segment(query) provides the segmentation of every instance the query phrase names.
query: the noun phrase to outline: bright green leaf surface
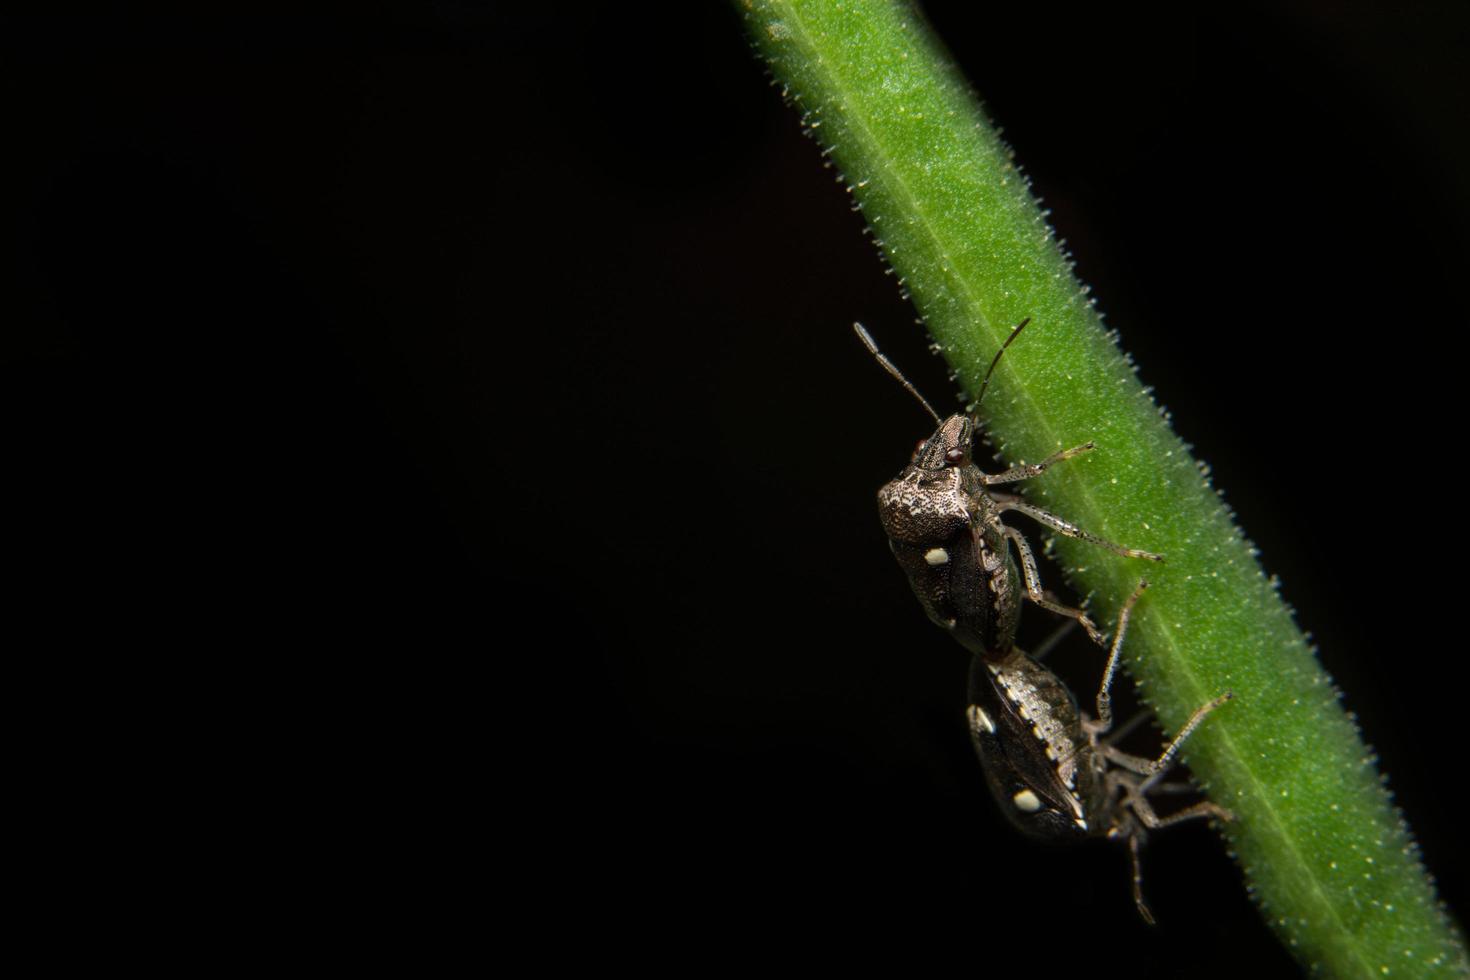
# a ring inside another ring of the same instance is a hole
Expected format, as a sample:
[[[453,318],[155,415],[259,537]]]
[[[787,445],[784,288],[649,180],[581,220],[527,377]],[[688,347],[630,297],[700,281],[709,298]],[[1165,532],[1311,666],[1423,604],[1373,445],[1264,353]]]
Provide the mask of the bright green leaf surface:
[[[1406,828],[1387,797],[1370,754],[1244,536],[1099,320],[1010,156],[944,53],[903,3],[884,0],[746,0],[738,4],[775,76],[852,191],[889,262],[972,396],[996,347],[1023,316],[1034,322],[1001,363],[985,403],[986,429],[1007,461],[1031,460],[1094,439],[1099,448],[1026,485],[1027,497],[1107,538],[1167,555],[1165,566],[1120,558],[1084,543],[1059,538],[1055,551],[1103,624],[1142,575],[1154,584],[1137,610],[1125,652],[1129,667],[1167,730],[1177,729],[1196,706],[1229,689],[1237,698],[1206,720],[1183,753],[1200,784],[1239,818],[1225,830],[1263,914],[1304,965],[1336,977],[1470,975],[1464,946],[1435,898]]]

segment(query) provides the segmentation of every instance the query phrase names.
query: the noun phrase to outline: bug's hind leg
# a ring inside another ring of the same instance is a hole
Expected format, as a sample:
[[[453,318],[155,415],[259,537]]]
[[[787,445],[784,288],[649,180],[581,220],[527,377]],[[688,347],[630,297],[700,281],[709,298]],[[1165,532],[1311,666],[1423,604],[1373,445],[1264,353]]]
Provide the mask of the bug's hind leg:
[[[1141,580],[1120,611],[1118,621],[1104,673],[1095,701],[1097,717],[1089,726],[1092,734],[1096,735],[1108,732],[1112,728],[1111,687],[1123,642],[1133,608],[1143,593],[1148,587],[1148,582]]]
[[[1164,556],[1139,549],[1128,548],[1114,543],[1082,529],[1076,525],[1043,509],[1016,499],[1000,502],[999,512],[1015,511],[1026,515],[1058,533],[1097,545],[1125,557],[1141,558],[1159,562],[1164,562]]]
[[[1030,655],[1031,659],[1039,664],[1078,626],[1077,620],[1069,619],[1054,630]]]
[[[1016,546],[1020,559],[1027,596],[1032,602],[1059,615],[1074,619],[1085,629],[1092,640],[1100,646],[1106,645],[1104,638],[1084,611],[1049,600],[1042,589],[1035,558],[1024,536],[1016,529],[1000,525],[1006,537]]]
[[[1140,779],[1137,774],[1115,771],[1108,774],[1107,781],[1110,790],[1122,796],[1118,803],[1129,811],[1142,825],[1150,830],[1160,829],[1191,820],[1213,818],[1228,822],[1234,821],[1234,814],[1226,808],[1209,800],[1204,800],[1162,817],[1157,814],[1146,795],[1155,791],[1152,778]],[[1192,787],[1177,783],[1168,785],[1166,793],[1193,791]]]
[[[1147,925],[1153,926],[1157,924],[1151,911],[1143,896],[1142,885],[1141,851],[1142,835],[1136,832],[1129,835],[1128,840],[1132,878],[1132,894],[1139,913]]]
[[[1193,819],[1214,818],[1226,821],[1235,819],[1230,811],[1210,801],[1202,801],[1165,817],[1159,817],[1140,790],[1149,781],[1140,779],[1138,775],[1122,771],[1114,771],[1107,776],[1110,792],[1121,792],[1122,798],[1118,804],[1128,811],[1121,832],[1128,842],[1132,875],[1132,893],[1139,914],[1149,926],[1157,923],[1142,893],[1141,847],[1147,831],[1164,828]]]
[[[1147,797],[1149,792],[1170,793],[1187,790],[1187,786],[1178,783],[1160,784],[1171,766],[1180,746],[1208,714],[1234,696],[1228,692],[1197,708],[1175,738],[1171,740],[1157,759],[1149,759],[1123,752],[1111,742],[1097,739],[1098,731],[1094,722],[1091,733],[1096,751],[1104,761],[1104,781],[1107,794],[1121,813],[1114,826],[1115,836],[1126,837],[1130,851],[1133,896],[1140,915],[1148,924],[1155,925],[1155,919],[1142,895],[1141,847],[1147,831],[1160,829],[1191,820],[1212,818],[1231,822],[1235,817],[1228,809],[1206,799],[1162,818],[1158,815]],[[1109,667],[1116,658],[1119,642],[1115,640]],[[1126,625],[1126,608],[1120,619],[1120,634]],[[1103,702],[1100,696],[1098,709],[1102,714]],[[1116,769],[1105,769],[1108,764],[1115,765]]]

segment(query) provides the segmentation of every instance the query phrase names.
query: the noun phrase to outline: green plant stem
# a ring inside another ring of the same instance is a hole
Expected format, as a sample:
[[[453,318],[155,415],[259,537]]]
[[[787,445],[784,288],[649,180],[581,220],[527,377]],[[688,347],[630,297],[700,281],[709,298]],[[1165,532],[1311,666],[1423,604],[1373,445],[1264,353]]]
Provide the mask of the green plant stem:
[[[1392,806],[1363,742],[1246,538],[1100,321],[1007,150],[941,48],[906,4],[892,0],[743,0],[738,4],[770,68],[858,202],[881,249],[972,398],[997,346],[1024,316],[1034,321],[1000,365],[985,404],[986,430],[1007,462],[1039,459],[1060,448],[1096,440],[1097,451],[1061,465],[1027,486],[1027,495],[1072,521],[1117,542],[1166,554],[1165,566],[1119,558],[1085,543],[1059,537],[1055,550],[1076,587],[1092,595],[1096,619],[1103,623],[1143,575],[1153,583],[1133,620],[1124,657],[1141,690],[1168,730],[1176,730],[1196,706],[1227,690],[1237,697],[1207,720],[1185,748],[1186,759],[1203,788],[1238,816],[1225,830],[1262,912],[1303,965],[1340,977],[1462,975],[1470,972],[1464,944],[1436,899],[1405,826]]]

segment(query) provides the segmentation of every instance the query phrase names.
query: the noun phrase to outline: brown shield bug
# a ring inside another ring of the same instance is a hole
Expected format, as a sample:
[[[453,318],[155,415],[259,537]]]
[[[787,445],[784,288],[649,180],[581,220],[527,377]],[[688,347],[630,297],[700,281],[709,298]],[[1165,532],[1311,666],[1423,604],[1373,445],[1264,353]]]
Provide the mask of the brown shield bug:
[[[1029,836],[1060,842],[1102,837],[1128,843],[1135,903],[1142,917],[1151,924],[1155,921],[1142,896],[1140,850],[1147,831],[1198,818],[1234,819],[1228,810],[1206,800],[1164,817],[1157,816],[1148,798],[1149,793],[1187,789],[1187,784],[1160,785],[1180,746],[1208,714],[1233,696],[1229,692],[1199,707],[1155,760],[1122,752],[1113,743],[1128,727],[1105,739],[1112,727],[1111,686],[1131,610],[1148,583],[1140,583],[1121,611],[1096,703],[1096,718],[1081,713],[1071,692],[1051,671],[1014,646],[999,659],[976,654],[971,663],[968,720],[971,736],[993,795],[1010,821]]]
[[[1093,442],[1057,452],[1038,463],[1017,465],[997,474],[986,474],[971,459],[978,415],[955,414],[943,419],[890,361],[860,324],[853,324],[857,334],[880,364],[916,398],[938,425],[932,435],[918,445],[907,468],[878,491],[880,517],[891,548],[928,616],[969,650],[991,659],[1002,659],[1013,646],[1023,597],[1059,615],[1075,618],[1099,646],[1106,643],[1084,611],[1054,602],[1042,589],[1035,558],[1023,534],[1001,521],[1006,512],[1019,512],[1061,534],[1089,541],[1123,556],[1162,561],[1161,555],[1113,544],[1011,494],[992,491],[992,487],[1036,477],[1056,463],[1092,450]],[[1000,357],[1030,320],[1025,318],[1015,327],[990,364],[973,408],[976,413]],[[1010,545],[1020,557],[1019,572]]]

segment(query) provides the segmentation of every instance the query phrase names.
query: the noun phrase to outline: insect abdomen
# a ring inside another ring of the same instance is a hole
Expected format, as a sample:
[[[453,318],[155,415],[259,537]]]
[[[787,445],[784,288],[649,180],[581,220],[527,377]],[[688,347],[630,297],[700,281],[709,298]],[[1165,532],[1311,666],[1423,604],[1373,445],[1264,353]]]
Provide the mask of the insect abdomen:
[[[993,615],[984,588],[985,573],[977,557],[971,532],[967,528],[942,541],[920,545],[890,540],[892,550],[908,578],[913,591],[931,620],[951,633],[960,643],[973,652],[984,652],[993,635]]]

